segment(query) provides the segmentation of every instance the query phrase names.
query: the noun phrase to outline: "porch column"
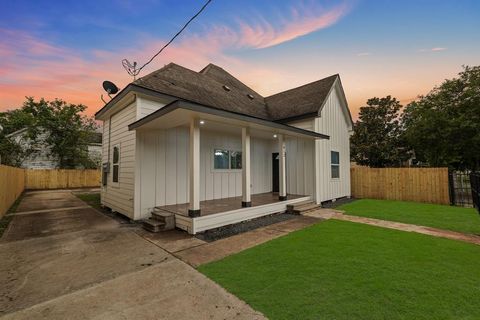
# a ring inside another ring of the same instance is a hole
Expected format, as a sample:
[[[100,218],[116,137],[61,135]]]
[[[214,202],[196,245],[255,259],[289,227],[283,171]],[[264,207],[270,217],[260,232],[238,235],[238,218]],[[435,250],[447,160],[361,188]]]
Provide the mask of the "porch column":
[[[278,136],[279,150],[279,200],[284,201],[282,200],[287,200],[286,185],[286,150],[284,136],[283,134],[279,134]]]
[[[242,130],[242,207],[251,207],[251,187],[250,164],[250,129],[243,127]]]
[[[190,177],[189,182],[189,206],[188,215],[191,217],[196,217],[200,216],[200,132],[199,123],[198,119],[192,118],[190,122],[189,157],[189,173]]]

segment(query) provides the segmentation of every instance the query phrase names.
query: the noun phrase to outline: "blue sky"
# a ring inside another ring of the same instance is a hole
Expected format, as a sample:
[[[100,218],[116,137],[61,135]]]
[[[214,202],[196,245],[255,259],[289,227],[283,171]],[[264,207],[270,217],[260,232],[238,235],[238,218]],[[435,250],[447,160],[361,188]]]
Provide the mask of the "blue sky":
[[[214,0],[207,9],[170,48],[149,66],[143,75],[173,61],[198,71],[210,61],[220,65],[261,93],[267,95],[337,73],[341,75],[353,115],[369,97],[391,94],[406,103],[420,94],[425,94],[435,85],[459,72],[462,65],[480,65],[480,1],[368,1],[364,0],[294,1],[250,1]],[[121,67],[121,58],[144,62],[202,5],[203,1],[148,0],[144,1],[26,1],[18,0],[8,4],[0,13],[0,110],[20,106],[25,95],[33,95],[37,98],[63,98],[70,102],[87,104],[91,114],[100,108],[101,82],[105,79],[114,80],[121,88],[132,80]]]

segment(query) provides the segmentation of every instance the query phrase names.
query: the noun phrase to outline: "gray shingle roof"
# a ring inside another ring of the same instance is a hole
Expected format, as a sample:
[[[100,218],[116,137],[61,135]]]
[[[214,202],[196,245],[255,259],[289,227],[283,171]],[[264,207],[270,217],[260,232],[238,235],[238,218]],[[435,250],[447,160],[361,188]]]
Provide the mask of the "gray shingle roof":
[[[323,103],[327,98],[330,91],[338,76],[337,74],[296,88],[295,88],[275,94],[265,98],[267,109],[272,119],[277,120],[301,116],[302,115],[317,113]]]
[[[173,63],[170,63],[164,67],[132,82],[136,85],[140,86],[183,99],[228,111],[272,121],[301,116],[318,112],[339,75],[335,75],[299,87],[275,94],[265,98],[220,67],[210,64],[199,72],[188,69]]]
[[[264,103],[264,99],[252,90],[219,67],[214,67],[208,66],[201,72],[196,72],[173,63],[170,63],[164,67],[141,78],[133,83],[162,93],[167,94],[216,108],[257,117],[264,119],[269,119]],[[230,91],[223,89],[224,84],[229,87]],[[254,99],[249,99],[248,94],[254,95]]]

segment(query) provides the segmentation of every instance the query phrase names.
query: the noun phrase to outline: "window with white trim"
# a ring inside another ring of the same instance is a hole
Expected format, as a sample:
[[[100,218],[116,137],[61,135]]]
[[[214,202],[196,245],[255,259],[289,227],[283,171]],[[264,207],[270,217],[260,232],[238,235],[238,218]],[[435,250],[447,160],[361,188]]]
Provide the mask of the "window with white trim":
[[[237,170],[242,169],[242,151],[236,151],[221,149],[214,149],[214,170]]]
[[[333,151],[331,151],[331,177],[332,179],[336,179],[340,178],[340,165],[339,152]]]
[[[113,171],[112,180],[114,183],[118,183],[119,181],[119,173],[120,153],[120,149],[119,145],[115,145],[113,148],[113,160],[112,162],[113,166],[112,173]]]

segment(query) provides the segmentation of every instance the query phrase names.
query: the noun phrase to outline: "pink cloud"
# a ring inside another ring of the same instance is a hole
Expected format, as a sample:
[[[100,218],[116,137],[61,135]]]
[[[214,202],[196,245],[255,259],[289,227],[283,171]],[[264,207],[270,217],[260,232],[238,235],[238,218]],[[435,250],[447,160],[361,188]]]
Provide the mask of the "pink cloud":
[[[425,49],[421,49],[418,51],[423,52],[435,52],[444,51],[448,49],[449,48],[441,47],[435,47],[427,49],[423,48]]]
[[[336,23],[349,12],[350,6],[345,2],[327,9],[316,4],[306,5],[302,5],[297,8],[291,8],[288,18],[282,17],[268,20],[261,16],[256,18],[254,24],[250,21],[238,20],[238,26],[234,27],[218,26],[214,27],[211,33],[217,37],[224,39],[224,42],[228,42],[231,46],[262,49],[280,44],[328,27]]]

